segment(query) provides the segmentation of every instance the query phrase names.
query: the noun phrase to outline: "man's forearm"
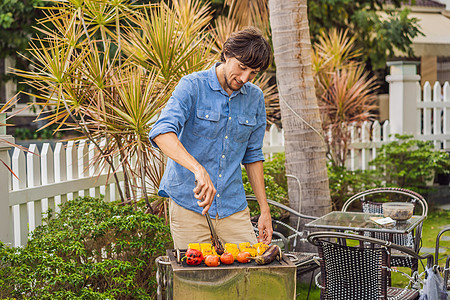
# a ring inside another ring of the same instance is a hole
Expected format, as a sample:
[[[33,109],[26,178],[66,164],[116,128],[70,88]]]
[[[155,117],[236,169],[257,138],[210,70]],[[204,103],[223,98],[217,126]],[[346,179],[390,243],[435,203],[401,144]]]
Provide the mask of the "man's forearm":
[[[247,172],[248,177],[259,205],[261,214],[258,220],[258,228],[259,232],[258,241],[268,244],[271,242],[273,232],[272,223],[269,205],[268,206],[265,190],[264,179],[263,164],[261,160],[257,162],[251,163],[245,165]]]
[[[175,133],[170,132],[156,136],[153,140],[158,146],[164,154],[182,166],[194,173],[199,172],[202,167],[194,157],[188,153],[188,152],[179,140]]]
[[[260,207],[261,213],[270,213],[270,209],[268,205],[266,197],[264,180],[263,163],[262,161],[258,161],[253,163],[247,164],[245,166],[249,180],[256,198]]]

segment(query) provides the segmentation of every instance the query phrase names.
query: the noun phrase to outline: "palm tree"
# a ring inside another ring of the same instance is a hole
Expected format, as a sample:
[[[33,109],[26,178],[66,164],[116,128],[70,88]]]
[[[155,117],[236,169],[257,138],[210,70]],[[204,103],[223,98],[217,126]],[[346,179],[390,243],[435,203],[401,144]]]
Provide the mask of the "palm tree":
[[[319,216],[331,211],[331,204],[326,163],[326,152],[318,103],[316,99],[312,69],[311,46],[307,14],[307,0],[285,0],[279,1],[269,0],[270,21],[272,30],[272,40],[273,44],[281,112],[281,117],[284,130],[286,163],[286,173],[291,175],[288,181],[289,203],[292,208],[304,214]]]

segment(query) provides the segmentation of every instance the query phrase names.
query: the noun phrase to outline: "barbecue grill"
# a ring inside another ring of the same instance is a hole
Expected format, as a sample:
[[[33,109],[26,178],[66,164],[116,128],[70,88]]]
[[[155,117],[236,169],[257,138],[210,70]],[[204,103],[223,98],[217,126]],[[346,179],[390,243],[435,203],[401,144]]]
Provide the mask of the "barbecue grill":
[[[276,260],[269,264],[265,265],[258,265],[253,261],[245,264],[236,262],[230,265],[221,264],[216,267],[208,267],[203,263],[197,266],[190,266],[181,260],[186,250],[167,250],[167,255],[158,257],[156,261],[158,268],[156,277],[158,284],[158,299],[194,299],[198,300],[203,299],[228,299],[295,299],[296,283],[296,266],[285,255],[280,261]]]

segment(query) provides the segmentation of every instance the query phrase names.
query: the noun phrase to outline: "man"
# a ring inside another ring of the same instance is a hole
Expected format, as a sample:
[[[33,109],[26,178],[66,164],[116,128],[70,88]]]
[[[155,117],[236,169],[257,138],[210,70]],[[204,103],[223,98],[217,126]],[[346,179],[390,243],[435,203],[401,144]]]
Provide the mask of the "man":
[[[210,232],[204,214],[209,211],[219,238],[225,243],[258,242],[252,227],[242,182],[241,163],[246,167],[249,179],[260,207],[261,215],[258,222],[259,235],[258,240],[267,244],[271,242],[273,232],[269,207],[267,203],[264,186],[262,145],[266,124],[264,100],[262,91],[250,81],[270,64],[271,52],[270,46],[257,29],[247,28],[234,34],[225,42],[221,56],[221,63],[216,63],[211,69],[187,75],[180,80],[165,108],[149,134],[152,144],[158,147],[169,157],[159,190],[159,195],[170,198],[169,203],[170,226],[175,248],[187,248],[188,243],[205,243],[210,241]]]

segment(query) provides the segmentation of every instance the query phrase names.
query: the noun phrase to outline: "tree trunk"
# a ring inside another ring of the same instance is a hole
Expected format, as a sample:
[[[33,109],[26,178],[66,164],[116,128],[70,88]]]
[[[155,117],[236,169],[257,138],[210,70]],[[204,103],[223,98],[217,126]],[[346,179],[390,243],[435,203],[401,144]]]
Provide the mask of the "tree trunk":
[[[311,45],[307,13],[307,0],[269,0],[269,6],[271,27],[281,112],[281,118],[284,131],[286,163],[286,174],[291,175],[288,179],[289,205],[294,209],[304,214],[317,216],[321,216],[331,211],[331,203],[326,162],[326,154],[318,105],[315,93],[311,64]],[[300,186],[295,178],[299,178]]]

